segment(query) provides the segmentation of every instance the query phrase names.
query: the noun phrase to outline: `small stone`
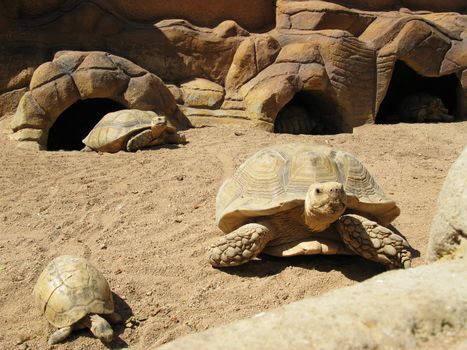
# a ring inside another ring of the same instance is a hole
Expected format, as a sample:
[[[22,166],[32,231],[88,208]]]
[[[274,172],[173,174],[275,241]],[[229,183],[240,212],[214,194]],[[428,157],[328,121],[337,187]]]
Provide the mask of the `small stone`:
[[[56,226],[55,224],[55,229],[58,230],[62,228],[61,225],[57,224]]]
[[[177,223],[180,223],[184,220],[181,218],[176,218],[174,221]]]
[[[176,178],[176,180],[181,181],[183,181],[185,177],[185,175],[178,175],[174,178]]]
[[[146,292],[147,297],[148,296],[151,296],[152,295],[152,291],[150,291]]]
[[[241,136],[245,135],[241,132],[236,131],[235,133],[234,131],[234,135],[237,136]]]
[[[116,271],[115,269],[115,274],[117,274],[117,275],[122,273],[122,271],[119,267]]]
[[[100,249],[104,250],[107,249],[107,245],[104,243],[100,245]]]

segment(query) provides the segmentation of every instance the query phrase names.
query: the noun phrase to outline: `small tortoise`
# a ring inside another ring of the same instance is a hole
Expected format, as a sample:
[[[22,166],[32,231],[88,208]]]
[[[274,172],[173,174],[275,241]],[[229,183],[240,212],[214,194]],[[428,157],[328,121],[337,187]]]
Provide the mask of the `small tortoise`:
[[[230,179],[226,180],[219,189],[216,200],[216,220],[219,227],[226,235],[209,248],[209,261],[215,267],[236,266],[247,262],[262,252],[273,256],[290,256],[308,254],[358,254],[367,259],[384,264],[389,268],[411,267],[411,249],[405,238],[385,227],[399,215],[400,211],[395,202],[387,198],[364,166],[351,154],[324,146],[308,144],[284,144],[261,150],[245,161]]]
[[[454,120],[454,116],[450,115],[448,109],[444,106],[443,102],[439,97],[425,93],[417,93],[406,96],[399,105],[399,111],[400,119],[405,122],[417,122],[421,123],[432,122],[451,122]]]
[[[313,115],[304,107],[298,104],[293,104],[289,103],[277,115],[274,125],[274,132],[277,133],[304,134],[322,134],[324,130],[323,123],[317,117]]]
[[[176,133],[178,131],[173,127],[168,125],[165,117],[157,115],[154,111],[144,111],[133,109],[128,109],[109,113],[104,116],[95,126],[83,141],[86,146],[82,151],[96,151],[114,153],[123,150],[133,152],[141,148],[159,145],[167,143],[185,143],[185,137]]]
[[[113,338],[113,331],[108,321],[115,324],[121,320],[120,315],[114,312],[114,305],[111,290],[104,276],[93,266],[83,258],[67,255],[63,255],[56,258],[49,263],[38,278],[33,292],[36,305],[49,322],[59,329],[50,336],[48,343],[52,345],[63,341],[71,334],[72,330],[87,328],[98,338],[105,342],[110,342]]]

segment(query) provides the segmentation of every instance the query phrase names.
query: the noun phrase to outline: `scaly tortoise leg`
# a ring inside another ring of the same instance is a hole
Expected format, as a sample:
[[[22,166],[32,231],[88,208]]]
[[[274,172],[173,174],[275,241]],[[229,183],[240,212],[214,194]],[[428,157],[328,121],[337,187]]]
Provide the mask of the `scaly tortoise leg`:
[[[145,147],[147,147],[154,138],[152,131],[152,130],[148,129],[141,132],[137,134],[129,139],[126,146],[126,150],[129,152],[134,152]]]
[[[273,237],[273,235],[270,229],[264,225],[257,223],[249,223],[229,233],[221,238],[217,244],[212,245],[209,249],[209,260],[212,266],[217,267],[237,266],[245,263],[257,256],[263,249],[266,245]]]
[[[106,319],[97,314],[91,314],[86,316],[77,323],[76,326],[78,329],[83,328],[89,328],[95,337],[99,339],[104,342],[108,343],[112,341],[114,334],[112,327]]]
[[[59,329],[56,331],[49,337],[48,342],[49,345],[53,345],[64,341],[71,333],[72,332],[72,328],[71,326],[67,326]]]
[[[389,268],[408,268],[411,264],[411,257],[410,246],[404,238],[389,229],[361,216],[353,214],[347,214],[340,217],[337,223],[337,228],[343,241],[352,251],[365,258],[385,265]]]
[[[128,140],[126,147],[127,151],[132,152],[136,151],[145,147],[151,146],[151,142],[156,139],[163,138],[164,133],[168,127],[166,117],[160,116],[152,119],[151,129],[145,130],[135,135]]]
[[[164,142],[170,144],[181,144],[186,143],[186,139],[185,135],[181,135],[176,133],[167,133],[164,137]]]

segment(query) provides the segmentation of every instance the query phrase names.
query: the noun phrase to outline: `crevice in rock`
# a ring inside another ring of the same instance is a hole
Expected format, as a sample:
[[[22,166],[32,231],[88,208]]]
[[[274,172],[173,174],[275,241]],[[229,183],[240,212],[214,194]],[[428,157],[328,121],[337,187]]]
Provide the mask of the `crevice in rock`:
[[[47,146],[47,150],[53,151],[60,150],[81,150],[85,145],[81,142],[105,114],[126,108],[124,106],[110,99],[88,99],[78,101],[63,112],[56,120],[49,131]]]
[[[278,113],[274,125],[274,133],[305,134],[313,134],[317,135],[324,134],[336,134],[342,132],[342,119],[334,101],[328,96],[321,92],[307,92],[301,91],[294,96]]]
[[[455,74],[448,75],[440,77],[425,77],[420,75],[403,62],[398,60],[395,65],[390,83],[386,95],[381,104],[376,117],[376,124],[389,124],[403,121],[400,112],[401,105],[404,99],[415,94],[427,94],[441,99],[449,114],[454,116],[456,120],[461,113],[458,109],[457,90],[459,86],[459,82]]]

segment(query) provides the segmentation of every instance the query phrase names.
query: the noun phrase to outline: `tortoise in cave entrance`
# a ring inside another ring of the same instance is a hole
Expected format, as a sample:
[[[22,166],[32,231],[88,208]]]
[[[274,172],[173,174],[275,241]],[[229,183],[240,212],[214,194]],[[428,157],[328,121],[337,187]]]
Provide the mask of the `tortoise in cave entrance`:
[[[417,122],[421,123],[430,122],[451,122],[455,119],[454,116],[450,115],[442,100],[438,97],[427,93],[415,93],[404,98],[400,103],[398,112],[401,120],[405,122]]]
[[[261,150],[245,161],[230,179],[226,180],[218,191],[216,202],[216,220],[220,229],[227,234],[209,248],[209,262],[216,267],[236,266],[248,262],[262,252],[273,256],[285,256],[321,254],[358,254],[365,258],[385,265],[389,268],[409,267],[411,263],[411,249],[404,237],[386,227],[399,215],[400,211],[394,201],[388,199],[365,167],[351,154],[324,146],[308,144],[283,144]]]
[[[312,114],[304,107],[298,104],[287,104],[278,114],[274,126],[274,132],[278,133],[301,134],[322,134],[324,131],[324,126],[321,120]]]
[[[166,117],[157,115],[154,111],[144,111],[133,109],[126,109],[106,114],[96,125],[82,142],[87,146],[82,151],[96,151],[114,153],[123,150],[131,152],[144,148],[168,143],[177,144],[186,142],[184,135],[177,134],[177,130],[172,126],[168,125]]]

